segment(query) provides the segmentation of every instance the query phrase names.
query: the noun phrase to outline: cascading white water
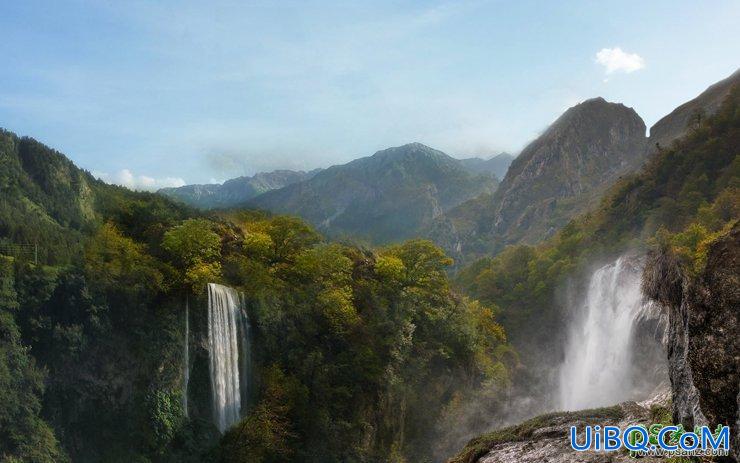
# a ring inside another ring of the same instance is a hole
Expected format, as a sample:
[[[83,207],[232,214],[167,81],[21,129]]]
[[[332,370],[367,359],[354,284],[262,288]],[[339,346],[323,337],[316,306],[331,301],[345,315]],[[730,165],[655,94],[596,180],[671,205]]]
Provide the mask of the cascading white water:
[[[646,309],[642,301],[640,286],[641,272],[623,258],[597,270],[591,278],[585,300],[571,331],[566,349],[565,361],[560,372],[560,407],[565,410],[574,410],[615,404],[625,400],[632,399],[635,375],[639,372],[634,371],[632,345],[635,322]]]
[[[190,372],[189,371],[189,303],[188,298],[186,295],[185,308],[185,326],[184,349],[184,366],[183,389],[183,408],[185,417],[188,418],[188,389]]]
[[[241,410],[240,365],[239,357],[240,353],[239,332],[240,326],[244,323],[241,298],[238,292],[231,288],[210,282],[208,286],[208,318],[210,373],[211,380],[214,420],[217,427],[222,433],[239,421]]]

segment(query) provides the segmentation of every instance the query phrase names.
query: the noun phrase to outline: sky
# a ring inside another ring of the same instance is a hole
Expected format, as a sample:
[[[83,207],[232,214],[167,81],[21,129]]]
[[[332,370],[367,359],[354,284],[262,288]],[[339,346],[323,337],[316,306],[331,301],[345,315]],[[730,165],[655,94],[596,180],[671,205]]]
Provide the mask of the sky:
[[[502,1],[464,0],[451,2],[257,1],[22,1],[0,0],[0,127],[32,137],[66,154],[79,166],[108,181],[142,189],[210,182],[281,168],[306,170],[345,162],[391,146],[419,141],[456,157],[489,156],[502,151],[517,153],[569,107],[596,95],[635,108],[649,127],[675,107],[740,68],[740,1]]]

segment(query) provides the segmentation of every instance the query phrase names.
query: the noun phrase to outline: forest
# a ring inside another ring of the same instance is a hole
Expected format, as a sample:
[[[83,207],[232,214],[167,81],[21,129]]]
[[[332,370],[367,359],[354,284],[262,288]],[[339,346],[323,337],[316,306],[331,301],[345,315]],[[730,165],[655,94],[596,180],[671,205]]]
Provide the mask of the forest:
[[[5,404],[0,419],[3,461],[217,461],[232,462],[311,461],[408,461],[424,461],[454,442],[446,442],[445,426],[463,418],[464,404],[479,397],[503,394],[518,360],[491,308],[452,291],[446,269],[452,262],[438,247],[423,239],[375,249],[328,242],[300,219],[245,211],[220,212],[208,215],[176,205],[161,197],[103,184],[38,142],[2,133],[3,191],[2,234],[8,242],[37,243],[40,252],[2,256],[0,396]],[[211,420],[206,351],[199,340],[205,335],[205,283],[221,282],[244,292],[254,338],[253,375],[246,419],[221,438]],[[184,310],[187,299],[192,309],[193,352],[189,415],[185,416],[182,397]]]
[[[598,207],[575,218],[553,236],[537,245],[511,245],[454,273],[452,259],[432,241],[420,239],[372,247],[348,240],[328,240],[300,218],[246,209],[200,211],[152,193],[135,192],[99,181],[57,152],[32,139],[0,131],[0,421],[0,459],[4,462],[323,462],[432,462],[451,456],[471,437],[467,431],[484,429],[501,412],[515,389],[533,392],[548,385],[537,368],[540,362],[556,362],[567,313],[558,291],[592,271],[593,265],[631,250],[670,250],[690,275],[704,271],[709,246],[735,226],[740,215],[740,93],[735,89],[715,114],[697,120],[683,140],[657,150],[640,171],[624,176],[606,192]],[[250,329],[249,376],[241,421],[222,435],[212,421],[206,284],[221,283],[242,293]]]

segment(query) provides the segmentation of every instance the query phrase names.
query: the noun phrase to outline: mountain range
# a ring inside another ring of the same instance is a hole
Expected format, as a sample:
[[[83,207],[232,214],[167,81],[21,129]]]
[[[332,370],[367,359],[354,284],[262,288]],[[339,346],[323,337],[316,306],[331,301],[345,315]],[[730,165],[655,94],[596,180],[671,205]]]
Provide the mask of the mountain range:
[[[321,169],[317,169],[309,172],[286,170],[280,170],[258,173],[252,176],[243,176],[228,180],[221,184],[196,184],[159,189],[159,193],[178,201],[200,209],[217,209],[233,207],[243,203],[254,197],[271,190],[281,188],[310,178]]]
[[[651,154],[683,136],[692,125],[716,111],[738,77],[737,73],[712,86],[696,98],[680,106],[656,123],[647,137],[645,124],[634,109],[599,98],[587,100],[569,109],[516,156],[504,152],[487,159],[476,158],[456,159],[418,142],[384,150],[346,164],[309,172],[278,171],[233,179],[221,185],[191,185],[160,190],[161,194],[202,209],[244,207],[262,209],[276,213],[300,216],[329,236],[359,239],[374,243],[388,243],[414,236],[429,237],[462,263],[498,251],[513,243],[536,243],[552,235],[577,215],[597,205],[605,190],[626,174],[636,171]]]
[[[485,173],[490,173],[500,180],[504,177],[510,165],[515,158],[515,155],[504,152],[485,159],[478,157],[459,159],[461,164],[472,173],[476,174]]]
[[[380,151],[369,157],[361,158],[344,165],[333,166],[318,173],[310,179],[262,194],[245,203],[243,206],[264,209],[281,214],[298,215],[331,236],[350,236],[367,240],[373,243],[384,243],[402,240],[417,235],[419,230],[450,209],[478,195],[493,192],[498,182],[491,174],[473,174],[457,160],[439,151],[417,142]]]

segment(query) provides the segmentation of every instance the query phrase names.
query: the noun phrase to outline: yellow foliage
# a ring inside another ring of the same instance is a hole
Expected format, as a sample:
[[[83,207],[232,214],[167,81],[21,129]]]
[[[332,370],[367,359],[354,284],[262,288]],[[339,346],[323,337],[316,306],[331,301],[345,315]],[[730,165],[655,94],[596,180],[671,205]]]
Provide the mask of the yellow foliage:
[[[204,262],[195,262],[185,270],[185,283],[191,286],[197,292],[203,291],[208,283],[211,282],[218,281],[221,276],[221,264],[217,262],[208,263]]]
[[[97,232],[88,243],[85,250],[86,271],[89,275],[94,276],[93,280],[107,286],[120,285],[154,288],[161,287],[163,280],[163,276],[156,268],[156,261],[144,252],[143,246],[128,238],[124,237],[112,223],[105,223]]]
[[[324,315],[327,319],[332,327],[337,332],[342,332],[360,322],[360,319],[352,302],[352,293],[350,288],[331,288],[320,292],[317,299],[318,304],[323,310]]]
[[[400,281],[405,273],[406,269],[402,260],[396,256],[390,255],[386,255],[384,256],[379,256],[375,263],[375,270],[379,276],[385,279],[393,281]]]
[[[263,259],[269,256],[274,245],[271,237],[266,233],[257,231],[247,232],[244,239],[244,250],[250,257],[254,257],[259,259]]]

